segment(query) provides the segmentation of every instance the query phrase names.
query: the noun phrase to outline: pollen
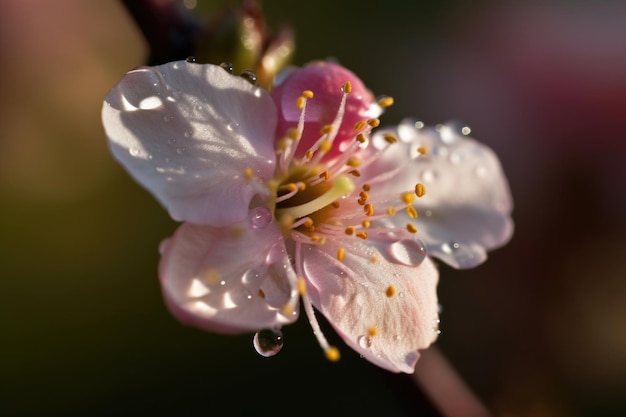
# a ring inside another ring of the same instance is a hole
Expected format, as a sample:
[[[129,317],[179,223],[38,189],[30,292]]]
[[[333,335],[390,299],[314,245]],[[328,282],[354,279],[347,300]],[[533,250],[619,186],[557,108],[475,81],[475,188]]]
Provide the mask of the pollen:
[[[414,197],[412,193],[408,192],[407,192],[402,195],[402,201],[406,204],[412,204],[414,200]]]
[[[346,165],[352,167],[356,167],[360,166],[360,162],[357,158],[353,158],[353,156],[351,159],[350,157],[346,163]]]
[[[368,236],[367,232],[363,231],[359,232],[357,232],[356,235],[358,237],[365,240]]]
[[[372,326],[368,329],[367,334],[368,332],[368,336],[373,337],[377,335],[378,334],[378,330],[376,326]]]
[[[390,207],[387,208],[387,213],[389,216],[393,216],[397,213],[396,212],[395,208],[390,206]]]
[[[328,180],[330,179],[330,175],[329,171],[326,170],[319,174],[319,178],[323,178],[324,180]]]
[[[344,231],[346,235],[353,235],[355,231],[354,227],[352,226],[347,226]]]
[[[298,186],[294,183],[290,183],[286,185],[288,186],[287,187],[288,191],[293,192],[297,190],[298,190]]]
[[[394,100],[393,97],[385,96],[379,99],[377,103],[378,103],[379,106],[385,108],[385,107],[389,107],[394,104]]]
[[[416,226],[410,223],[407,223],[406,228],[409,232],[414,234],[418,231]]]
[[[368,228],[372,225],[371,224],[369,220],[363,220],[361,223],[362,227],[367,228]]]
[[[420,183],[419,183],[415,185],[415,194],[419,197],[421,197],[426,194],[426,189],[424,185]]]
[[[390,133],[385,133],[383,136],[386,141],[390,144],[396,143],[398,139],[397,138],[396,136]]]
[[[312,219],[308,218],[305,221],[304,219],[303,225],[308,229],[313,229],[314,225],[314,223]]]
[[[310,90],[306,90],[302,92],[302,97],[306,98],[307,99],[312,99],[314,97],[314,93]]]
[[[416,219],[418,216],[417,210],[412,206],[407,206],[406,208],[406,212],[409,217],[413,219]]]
[[[340,247],[337,251],[337,258],[339,261],[343,261],[345,257],[345,249],[342,247]]]
[[[357,131],[359,131],[365,128],[366,124],[366,122],[362,120],[356,122],[354,126],[354,130]]]
[[[281,312],[284,316],[290,316],[293,314],[294,310],[294,308],[292,304],[288,303],[282,307]]]
[[[297,281],[297,289],[300,296],[304,296],[306,293],[306,282],[304,278],[303,277],[299,277]]]
[[[253,171],[252,169],[248,167],[249,168],[245,168],[244,173],[244,175],[247,180],[251,180],[253,177],[254,176]]]
[[[306,102],[306,98],[302,96],[299,96],[296,102],[296,106],[298,110],[302,110],[304,107]]]
[[[368,183],[364,183],[362,187],[365,192],[370,191],[371,187]]]
[[[378,118],[375,118],[367,120],[367,123],[370,127],[375,128],[379,126],[380,125],[380,121]]]
[[[374,208],[372,204],[370,203],[369,203],[364,206],[364,208],[365,214],[368,216],[373,216],[374,214]]]
[[[359,196],[364,200],[368,200],[369,198],[369,193],[367,191],[363,191],[359,193]]]
[[[427,148],[423,146],[421,146],[417,148],[417,152],[422,155],[426,155],[427,153]]]
[[[356,137],[356,140],[360,143],[365,143],[367,141],[367,137],[363,133],[359,133]]]
[[[325,355],[328,360],[332,362],[336,362],[339,361],[340,357],[340,353],[338,349],[337,348],[333,346],[329,346],[327,350],[325,351]]]
[[[327,152],[331,149],[332,145],[331,141],[325,140],[321,142],[319,148],[321,152]]]
[[[332,132],[333,130],[333,126],[331,125],[325,125],[320,129],[320,133],[323,134],[328,134]]]
[[[342,91],[346,94],[347,94],[351,93],[352,89],[352,86],[350,82],[348,81],[347,81],[343,84],[342,89]]]
[[[389,298],[393,297],[396,293],[396,289],[395,286],[391,285],[390,285],[386,288],[385,293],[388,298]]]
[[[294,129],[289,129],[287,133],[287,137],[293,140],[297,140],[300,139],[300,133],[297,129],[293,128]]]

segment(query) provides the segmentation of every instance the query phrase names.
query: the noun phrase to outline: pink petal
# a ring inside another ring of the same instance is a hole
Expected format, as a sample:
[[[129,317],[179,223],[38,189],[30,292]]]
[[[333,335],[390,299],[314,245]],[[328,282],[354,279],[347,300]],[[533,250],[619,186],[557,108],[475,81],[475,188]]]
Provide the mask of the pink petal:
[[[169,240],[164,242],[159,270],[163,294],[170,311],[183,323],[207,330],[232,333],[279,327],[296,320],[298,295],[295,285],[295,274],[291,267],[279,229],[272,224],[257,229],[240,226],[217,228],[184,223]],[[284,308],[290,302],[294,313],[285,312]]]
[[[418,350],[427,348],[436,338],[438,333],[438,308],[436,290],[438,272],[431,261],[423,255],[417,254],[412,240],[398,241],[392,245],[376,243],[379,248],[369,241],[362,242],[356,238],[333,241],[327,241],[325,245],[311,247],[304,250],[303,268],[313,304],[330,322],[347,344],[372,363],[394,372],[412,373],[419,355]],[[342,262],[337,259],[336,254],[340,246],[345,249],[345,256]]]
[[[425,127],[417,128],[414,120],[405,120],[395,129],[380,130],[372,139],[372,147],[366,152],[373,152],[377,145],[383,142],[382,133],[389,130],[399,137],[399,141],[388,148],[373,162],[361,171],[361,175],[373,184],[370,193],[373,200],[382,193],[392,194],[413,190],[418,181],[426,187],[426,195],[415,199],[414,205],[420,215],[415,222],[418,228],[418,237],[426,242],[430,254],[457,268],[469,268],[481,263],[487,258],[486,251],[502,246],[511,238],[513,225],[510,215],[512,208],[512,199],[508,184],[497,156],[486,146],[463,134],[452,124],[443,125],[438,129]],[[386,220],[401,227],[408,221],[408,217],[402,213]],[[420,147],[426,147],[427,155],[420,155],[416,150]]]
[[[244,171],[249,167],[257,177],[268,180],[272,176],[275,158],[273,146],[273,137],[276,124],[276,109],[268,93],[239,77],[229,74],[219,66],[194,64],[181,61],[155,67],[143,67],[129,72],[106,96],[102,112],[102,116],[112,153],[135,179],[154,194],[175,219],[216,226],[227,225],[245,218],[251,198],[257,191],[242,179]]]

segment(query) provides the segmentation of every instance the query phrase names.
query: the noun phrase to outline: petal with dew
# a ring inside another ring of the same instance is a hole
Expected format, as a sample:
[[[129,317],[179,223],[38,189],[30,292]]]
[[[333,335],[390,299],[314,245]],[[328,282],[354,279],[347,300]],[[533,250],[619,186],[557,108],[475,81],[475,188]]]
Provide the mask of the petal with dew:
[[[278,228],[271,224],[263,229],[248,228],[242,225],[219,228],[183,223],[174,235],[162,245],[162,257],[159,268],[161,284],[165,300],[172,314],[185,324],[211,331],[230,333],[254,331],[264,328],[276,328],[296,320],[298,297],[295,274],[289,261],[282,236]]]
[[[271,178],[275,160],[273,137],[277,119],[275,107],[268,93],[241,78],[228,73],[218,66],[194,64],[181,61],[154,67],[144,67],[129,71],[106,96],[102,112],[102,118],[112,153],[137,181],[153,193],[175,219],[216,226],[223,226],[245,218],[251,198],[258,191],[243,178],[246,170],[263,179]]]
[[[373,162],[361,170],[361,174],[369,180],[372,185],[371,198],[376,198],[377,192],[398,193],[414,189],[416,183],[422,183],[426,191],[423,197],[415,199],[414,205],[419,214],[416,224],[419,231],[418,236],[426,242],[430,254],[457,268],[475,267],[486,259],[486,251],[500,247],[509,240],[513,232],[513,223],[510,216],[512,209],[512,199],[508,184],[498,159],[492,150],[463,133],[452,122],[435,128],[417,127],[415,121],[406,119],[395,129],[381,130],[374,135],[368,157],[377,156]],[[379,145],[380,150],[376,150],[377,144],[383,144],[382,134],[390,132],[399,138],[398,142],[386,147]],[[406,215],[400,214],[385,221],[400,225],[407,223]]]
[[[347,239],[343,239],[304,249],[303,267],[313,305],[325,316],[348,345],[371,362],[390,371],[412,373],[419,356],[418,350],[427,348],[438,336],[438,308],[436,290],[438,272],[433,264],[424,254],[416,255],[410,241],[386,242],[363,242]],[[345,249],[343,260],[339,261],[335,255],[340,246]],[[407,245],[403,249],[392,245]]]

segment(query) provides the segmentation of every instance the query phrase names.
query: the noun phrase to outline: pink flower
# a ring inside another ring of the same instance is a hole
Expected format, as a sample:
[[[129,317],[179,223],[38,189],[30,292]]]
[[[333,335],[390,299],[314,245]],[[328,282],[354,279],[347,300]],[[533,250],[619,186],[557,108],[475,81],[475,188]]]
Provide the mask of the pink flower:
[[[172,313],[184,323],[211,331],[236,333],[278,328],[297,319],[300,300],[322,348],[331,360],[338,359],[339,351],[327,342],[318,325],[313,307],[324,315],[347,344],[374,364],[395,372],[413,372],[420,350],[428,347],[438,336],[437,269],[426,252],[456,267],[472,267],[486,259],[486,251],[504,244],[512,234],[511,200],[505,178],[495,154],[450,124],[429,128],[408,119],[395,128],[371,132],[390,97],[376,100],[353,73],[335,64],[317,62],[285,74],[272,94],[217,66],[180,62],[132,70],[106,95],[102,116],[112,153],[137,181],[150,190],[182,225],[161,247],[160,279],[165,300]]]

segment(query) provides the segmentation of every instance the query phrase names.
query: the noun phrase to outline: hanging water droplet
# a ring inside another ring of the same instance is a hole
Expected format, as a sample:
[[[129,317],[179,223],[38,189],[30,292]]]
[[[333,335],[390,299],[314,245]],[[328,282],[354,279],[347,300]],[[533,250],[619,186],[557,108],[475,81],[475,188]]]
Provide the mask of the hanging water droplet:
[[[272,212],[268,208],[264,207],[256,207],[250,210],[249,219],[249,223],[251,228],[256,229],[263,229],[267,227],[270,223],[272,219]]]
[[[253,341],[253,345],[255,349],[261,356],[268,357],[276,355],[282,348],[284,342],[282,332],[278,329],[265,329],[257,332],[254,336]]]
[[[447,243],[443,243],[441,246],[441,250],[445,253],[450,254],[459,249],[460,248],[460,244],[456,242],[451,242]]]
[[[185,153],[186,149],[185,147],[180,147],[176,148],[176,153],[179,155],[183,155]]]
[[[132,147],[129,150],[130,155],[134,157],[135,157],[139,156],[140,152],[138,148]]]
[[[189,63],[197,63],[196,58],[193,56],[189,56],[186,58],[186,62]]]
[[[257,80],[257,76],[255,72],[251,70],[245,70],[241,72],[240,76],[245,79],[253,85],[258,85]]]
[[[469,126],[465,126],[461,128],[461,134],[465,135],[469,135],[471,132],[471,128]]]
[[[230,62],[224,62],[220,64],[220,67],[224,69],[226,71],[230,73],[233,73],[233,64]]]
[[[370,348],[372,344],[372,339],[374,339],[370,336],[368,336],[362,335],[357,338],[357,341],[360,347],[366,349]]]

